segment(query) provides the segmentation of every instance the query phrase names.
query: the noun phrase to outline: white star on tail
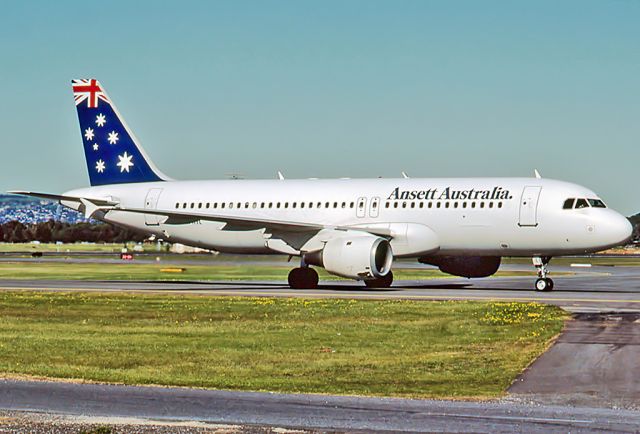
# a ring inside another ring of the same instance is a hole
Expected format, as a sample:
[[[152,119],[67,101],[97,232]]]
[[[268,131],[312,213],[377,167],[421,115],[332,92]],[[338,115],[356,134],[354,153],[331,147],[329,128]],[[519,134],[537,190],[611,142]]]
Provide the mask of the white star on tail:
[[[99,147],[100,146],[96,143],[93,144],[93,149],[94,151],[98,151]]]
[[[97,115],[95,123],[96,123],[98,127],[102,127],[105,125],[106,121],[106,117],[101,113],[98,115]]]
[[[96,169],[98,173],[103,173],[105,169],[105,164],[103,160],[98,160],[96,164]]]
[[[134,165],[131,160],[132,160],[132,156],[127,154],[127,152],[125,152],[122,156],[118,156],[118,157],[120,161],[116,165],[120,167],[121,173],[125,171],[129,174],[129,168],[133,166]]]
[[[111,132],[110,132],[108,136],[108,140],[111,145],[115,145],[119,139],[118,134],[117,132],[113,131]]]
[[[94,136],[94,130],[91,128],[87,128],[84,135],[87,140],[92,140]]]

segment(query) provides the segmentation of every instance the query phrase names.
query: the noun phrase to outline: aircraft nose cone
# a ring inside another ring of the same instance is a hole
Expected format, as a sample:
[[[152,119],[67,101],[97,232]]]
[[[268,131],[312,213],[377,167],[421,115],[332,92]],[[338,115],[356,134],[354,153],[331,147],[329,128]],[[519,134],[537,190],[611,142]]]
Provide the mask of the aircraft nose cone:
[[[608,220],[606,226],[607,236],[611,244],[621,245],[627,242],[631,237],[633,233],[633,227],[627,218],[617,213]]]

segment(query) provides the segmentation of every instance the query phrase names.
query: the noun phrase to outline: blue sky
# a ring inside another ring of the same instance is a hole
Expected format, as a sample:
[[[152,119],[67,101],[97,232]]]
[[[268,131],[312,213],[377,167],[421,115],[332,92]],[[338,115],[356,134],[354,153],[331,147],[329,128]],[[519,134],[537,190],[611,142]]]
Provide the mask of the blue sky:
[[[6,2],[0,16],[0,138],[4,155],[0,162],[0,191],[16,188],[57,192],[89,184],[70,84],[71,78],[98,78],[159,168],[176,179],[224,178],[237,173],[249,178],[273,178],[279,169],[288,177],[392,177],[404,170],[412,176],[530,176],[536,167],[544,176],[577,182],[595,190],[613,207],[629,215],[640,210],[640,194],[637,186],[640,134],[640,1],[626,1],[327,1]]]

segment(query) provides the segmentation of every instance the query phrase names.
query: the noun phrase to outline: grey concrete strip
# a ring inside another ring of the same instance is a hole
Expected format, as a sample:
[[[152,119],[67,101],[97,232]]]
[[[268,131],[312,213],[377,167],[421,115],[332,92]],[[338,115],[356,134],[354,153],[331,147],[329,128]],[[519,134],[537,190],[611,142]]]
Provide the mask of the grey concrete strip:
[[[154,420],[190,420],[230,424],[247,424],[329,430],[355,430],[409,432],[604,432],[633,432],[640,429],[640,412],[606,409],[524,405],[507,402],[467,402],[303,395],[215,391],[174,388],[139,387],[49,382],[2,380],[0,384],[0,408],[8,410],[33,411],[92,416],[135,417]]]
[[[129,281],[26,280],[15,279],[0,281],[0,289],[11,290],[47,290],[145,292],[192,294],[207,296],[248,296],[287,297],[381,299],[454,300],[534,301],[558,305],[573,312],[614,311],[640,311],[640,267],[593,267],[593,273],[556,277],[556,289],[551,292],[540,293],[532,290],[534,278],[525,277],[507,277],[483,279],[472,279],[450,278],[395,282],[392,288],[381,290],[372,290],[357,282],[339,282],[323,283],[316,290],[291,290],[283,282],[273,281],[219,281],[157,281],[151,282]]]
[[[640,314],[592,314],[577,314],[575,319],[569,323],[555,345],[545,353],[516,380],[508,391],[513,394],[531,401],[560,404],[617,407],[640,409]]]

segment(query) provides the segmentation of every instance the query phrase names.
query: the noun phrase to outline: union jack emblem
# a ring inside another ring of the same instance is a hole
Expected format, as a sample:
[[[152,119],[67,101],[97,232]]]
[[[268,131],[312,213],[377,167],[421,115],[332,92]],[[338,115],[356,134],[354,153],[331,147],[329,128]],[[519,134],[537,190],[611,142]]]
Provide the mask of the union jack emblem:
[[[72,81],[74,96],[76,106],[87,100],[87,107],[92,108],[98,108],[98,99],[108,103],[109,101],[100,85],[98,81],[94,79],[81,79]]]

